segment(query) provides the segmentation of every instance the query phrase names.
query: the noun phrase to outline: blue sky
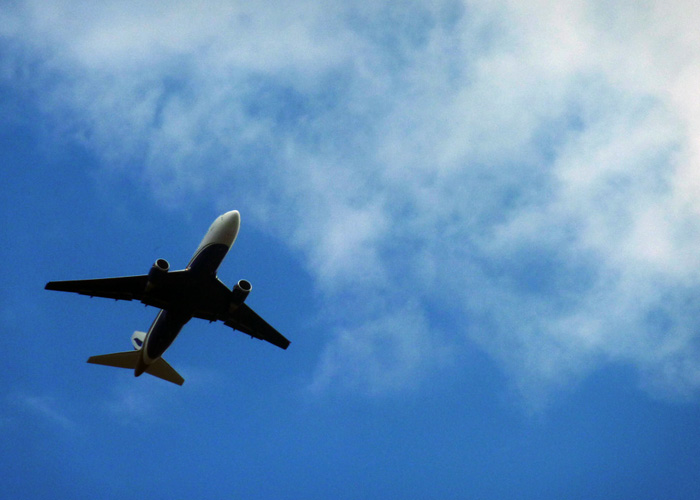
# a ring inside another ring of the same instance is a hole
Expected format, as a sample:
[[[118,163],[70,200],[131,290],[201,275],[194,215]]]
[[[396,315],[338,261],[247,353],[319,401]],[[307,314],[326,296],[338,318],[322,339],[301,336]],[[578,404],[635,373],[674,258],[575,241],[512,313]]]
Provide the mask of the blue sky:
[[[698,10],[679,2],[435,2],[295,3],[293,7],[254,2],[104,2],[96,3],[8,1],[0,12],[0,149],[4,181],[0,201],[4,285],[0,290],[0,346],[5,354],[0,397],[0,469],[7,498],[329,498],[693,498],[700,494],[700,319],[700,108],[700,46]],[[192,320],[164,357],[187,379],[183,387],[84,362],[89,356],[128,349],[131,332],[148,329],[156,310],[139,305],[43,291],[46,281],[146,273],[157,257],[183,268],[215,216],[233,208],[242,212],[242,232],[218,274],[230,286],[242,277],[254,284],[248,303],[293,342],[286,352],[215,324]]]

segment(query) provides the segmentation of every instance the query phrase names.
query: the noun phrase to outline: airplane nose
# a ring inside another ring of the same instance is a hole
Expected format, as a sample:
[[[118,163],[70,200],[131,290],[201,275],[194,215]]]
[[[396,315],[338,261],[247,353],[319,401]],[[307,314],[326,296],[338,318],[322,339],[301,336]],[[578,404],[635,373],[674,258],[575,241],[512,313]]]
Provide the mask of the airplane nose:
[[[233,244],[237,237],[239,231],[240,225],[240,214],[237,210],[233,210],[228,212],[223,215],[224,225],[226,233],[226,239],[229,246]]]
[[[228,216],[233,224],[235,224],[235,226],[239,226],[240,224],[240,214],[237,210],[233,210],[231,211],[226,213],[226,216]]]
[[[236,235],[240,226],[241,219],[240,214],[237,210],[233,210],[226,213],[228,225],[234,228]]]

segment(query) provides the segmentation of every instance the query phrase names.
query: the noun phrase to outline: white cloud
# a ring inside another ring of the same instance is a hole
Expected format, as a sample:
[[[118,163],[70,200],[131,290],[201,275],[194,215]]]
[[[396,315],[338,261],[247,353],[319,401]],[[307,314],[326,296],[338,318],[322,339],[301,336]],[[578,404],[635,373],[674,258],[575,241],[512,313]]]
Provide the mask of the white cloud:
[[[696,249],[700,247],[700,115],[695,97],[700,78],[700,42],[697,10],[674,3],[596,2],[407,2],[399,7],[375,2],[357,7],[301,2],[286,10],[248,3],[148,3],[128,8],[122,3],[84,5],[66,0],[48,7],[27,1],[10,13],[2,35],[22,49],[12,64],[29,63],[38,70],[27,83],[42,86],[44,109],[98,152],[108,165],[149,181],[157,197],[173,201],[184,193],[216,193],[222,200],[248,198],[258,222],[300,248],[329,303],[340,297],[362,304],[352,320],[342,318],[317,372],[316,387],[340,377],[350,385],[373,391],[409,384],[430,365],[445,359],[429,303],[440,302],[464,322],[463,333],[500,361],[526,395],[579,378],[606,361],[636,366],[643,384],[661,394],[696,394],[700,387],[698,323],[688,309],[700,287]],[[223,191],[206,183],[212,176],[238,179]],[[23,73],[2,69],[6,79]],[[144,166],[127,172],[130,163]]]
[[[428,370],[450,359],[449,348],[444,345],[444,340],[432,332],[419,304],[409,303],[383,312],[380,318],[364,318],[360,326],[345,328],[337,332],[336,336],[326,347],[311,387],[312,391],[327,390],[331,383],[335,383],[371,394],[405,388],[407,380],[414,380],[417,374],[423,374]]]
[[[75,433],[78,429],[76,422],[66,414],[68,413],[60,408],[56,401],[50,397],[27,395],[21,395],[16,397],[16,402],[33,413],[41,417],[52,425],[57,427],[64,431]]]

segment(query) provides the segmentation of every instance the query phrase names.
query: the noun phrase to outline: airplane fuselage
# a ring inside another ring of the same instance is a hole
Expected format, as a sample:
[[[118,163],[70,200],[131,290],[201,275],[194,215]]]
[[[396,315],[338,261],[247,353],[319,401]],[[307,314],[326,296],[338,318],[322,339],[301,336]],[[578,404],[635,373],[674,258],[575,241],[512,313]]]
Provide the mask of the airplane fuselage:
[[[218,280],[216,273],[221,263],[235,241],[240,227],[240,217],[239,212],[234,210],[226,213],[217,218],[211,226],[190,261],[185,271],[190,274],[189,279],[194,282],[204,282],[208,280]],[[135,375],[139,376],[168,349],[188,321],[192,319],[196,304],[206,298],[183,294],[182,298],[167,309],[161,309],[158,313],[147,333],[141,349],[141,354],[135,369]],[[195,293],[200,287],[190,288]]]

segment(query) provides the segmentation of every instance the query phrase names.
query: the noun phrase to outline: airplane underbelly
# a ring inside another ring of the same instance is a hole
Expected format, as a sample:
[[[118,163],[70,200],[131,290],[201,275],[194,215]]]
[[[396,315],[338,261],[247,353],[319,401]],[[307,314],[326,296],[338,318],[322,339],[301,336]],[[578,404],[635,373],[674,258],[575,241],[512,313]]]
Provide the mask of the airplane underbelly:
[[[173,342],[185,324],[191,319],[191,315],[185,314],[179,314],[171,311],[161,310],[153,324],[149,332],[144,346],[146,357],[151,361],[155,360],[161,356]]]
[[[188,269],[189,269],[196,274],[215,274],[219,266],[230,249],[230,246],[218,243],[214,243],[205,246],[197,252],[188,265]]]

